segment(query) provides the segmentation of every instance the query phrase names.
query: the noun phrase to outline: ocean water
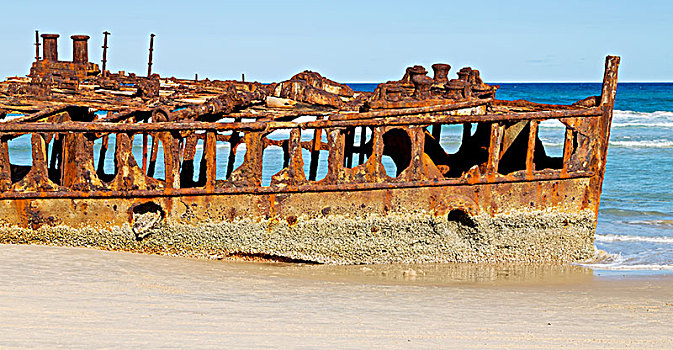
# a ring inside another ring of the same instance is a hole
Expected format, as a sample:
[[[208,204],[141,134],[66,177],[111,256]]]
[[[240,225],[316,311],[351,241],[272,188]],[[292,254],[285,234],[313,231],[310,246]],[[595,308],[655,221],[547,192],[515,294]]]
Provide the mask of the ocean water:
[[[611,254],[603,261],[586,265],[599,269],[636,271],[655,270],[673,270],[673,83],[619,83],[611,133],[607,165],[602,194],[595,243],[596,247]],[[592,95],[600,95],[601,83],[502,83],[496,95],[500,99],[510,100],[523,99],[541,103],[568,104]],[[547,149],[557,156],[562,153],[563,127],[558,121],[541,123],[540,136]],[[448,148],[457,147],[460,141],[456,133],[441,140]],[[375,84],[352,84],[356,90],[373,91]]]

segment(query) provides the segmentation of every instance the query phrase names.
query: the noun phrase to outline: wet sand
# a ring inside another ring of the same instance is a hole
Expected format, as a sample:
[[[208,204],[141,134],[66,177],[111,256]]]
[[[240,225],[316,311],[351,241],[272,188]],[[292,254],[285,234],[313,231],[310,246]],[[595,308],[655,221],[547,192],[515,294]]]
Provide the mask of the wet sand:
[[[213,261],[101,251],[90,249],[19,245],[0,245],[0,348],[116,348],[120,347],[213,348],[243,347],[276,348],[553,348],[673,348],[673,276],[600,275],[587,268],[572,266],[381,265],[367,266],[337,266]]]

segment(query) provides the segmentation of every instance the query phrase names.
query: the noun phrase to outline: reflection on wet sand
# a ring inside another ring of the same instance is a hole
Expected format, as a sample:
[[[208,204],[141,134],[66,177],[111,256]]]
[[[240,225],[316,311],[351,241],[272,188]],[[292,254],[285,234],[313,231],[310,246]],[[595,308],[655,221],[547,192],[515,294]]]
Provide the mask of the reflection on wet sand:
[[[561,265],[505,264],[490,265],[486,264],[458,264],[454,263],[440,264],[391,264],[369,265],[313,265],[278,263],[272,264],[253,264],[251,268],[261,272],[290,277],[343,282],[426,285],[438,285],[505,284],[573,283],[591,280],[593,276],[592,269],[567,264]],[[243,269],[245,263],[228,263]]]

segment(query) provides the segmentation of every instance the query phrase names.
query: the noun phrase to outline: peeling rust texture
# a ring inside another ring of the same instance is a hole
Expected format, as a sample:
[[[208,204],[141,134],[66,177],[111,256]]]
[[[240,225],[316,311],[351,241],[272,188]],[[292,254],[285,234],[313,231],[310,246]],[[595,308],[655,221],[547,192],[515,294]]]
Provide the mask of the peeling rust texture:
[[[359,92],[308,70],[284,82],[272,83],[167,78],[151,73],[152,47],[147,77],[102,70],[88,59],[87,35],[73,35],[73,62],[58,59],[58,34],[42,34],[42,59],[38,53],[27,77],[11,77],[0,83],[0,218],[5,227],[36,230],[46,227],[96,228],[156,226],[155,221],[172,226],[245,222],[282,222],[291,228],[304,226],[307,221],[339,215],[346,217],[382,216],[415,213],[452,220],[456,218],[498,217],[516,212],[592,213],[594,225],[599,206],[620,57],[607,56],[601,96],[592,96],[571,105],[549,105],[520,100],[504,101],[494,98],[498,87],[483,83],[479,71],[467,67],[459,70],[456,78],[449,79],[449,64],[433,64],[433,78],[423,66],[408,67],[400,80],[379,84],[373,93]],[[549,156],[538,136],[539,122],[555,119],[565,127],[562,153]],[[11,141],[26,135],[32,146],[32,165],[10,164]],[[319,258],[311,254],[310,244],[281,252],[291,258],[344,262],[364,262],[380,260]],[[237,248],[223,247],[226,254],[279,254],[259,247],[249,248],[241,241]],[[450,151],[440,141],[444,133],[457,131],[461,146]],[[383,166],[385,156],[396,166],[393,172]],[[272,150],[277,152],[275,168],[267,158]],[[371,227],[373,236],[386,228]],[[112,248],[134,250],[121,245]],[[106,68],[106,42],[103,64]]]

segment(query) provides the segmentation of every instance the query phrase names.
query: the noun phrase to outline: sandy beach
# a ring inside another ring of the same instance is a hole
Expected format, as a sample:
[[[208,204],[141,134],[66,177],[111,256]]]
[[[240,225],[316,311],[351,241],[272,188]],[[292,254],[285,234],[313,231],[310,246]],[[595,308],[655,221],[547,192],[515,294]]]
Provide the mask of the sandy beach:
[[[670,322],[673,318],[673,277],[665,275],[626,275],[598,272],[577,266],[380,265],[342,266],[212,261],[71,248],[19,245],[0,245],[0,348],[117,348],[122,347],[209,348],[247,347],[258,348],[455,348],[673,348]]]

